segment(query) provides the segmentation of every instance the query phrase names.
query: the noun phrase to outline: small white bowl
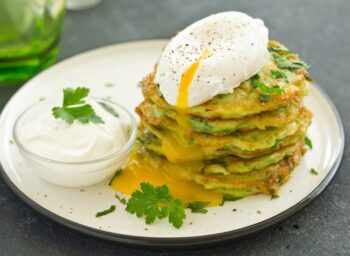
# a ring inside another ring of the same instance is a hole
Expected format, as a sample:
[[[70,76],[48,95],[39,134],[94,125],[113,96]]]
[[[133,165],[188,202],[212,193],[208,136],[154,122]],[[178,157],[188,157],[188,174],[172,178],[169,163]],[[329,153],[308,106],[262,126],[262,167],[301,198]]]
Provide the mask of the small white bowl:
[[[121,168],[126,164],[128,157],[136,138],[137,130],[137,125],[133,114],[120,104],[104,99],[93,99],[97,102],[104,102],[114,106],[118,112],[121,119],[130,127],[128,135],[129,137],[126,143],[122,147],[108,155],[104,156],[100,158],[87,161],[77,162],[69,162],[53,160],[39,155],[31,151],[22,143],[18,134],[22,121],[40,102],[33,105],[24,111],[16,120],[13,130],[13,136],[15,143],[25,159],[28,165],[42,178],[57,185],[67,187],[83,187],[95,184],[105,180],[113,175],[117,170]]]

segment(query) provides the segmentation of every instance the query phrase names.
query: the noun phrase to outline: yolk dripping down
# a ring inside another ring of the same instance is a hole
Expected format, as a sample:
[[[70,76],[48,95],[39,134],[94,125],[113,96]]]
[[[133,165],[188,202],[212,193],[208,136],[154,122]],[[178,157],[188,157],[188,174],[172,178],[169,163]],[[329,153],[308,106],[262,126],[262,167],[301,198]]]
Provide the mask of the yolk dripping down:
[[[177,107],[183,109],[188,107],[189,88],[202,59],[211,55],[208,49],[209,48],[206,48],[197,61],[190,65],[187,69],[183,74],[180,83],[179,88],[179,92],[177,100]]]
[[[155,168],[151,166],[147,158],[140,155],[134,152],[130,157],[127,166],[123,169],[122,173],[115,178],[112,182],[112,188],[119,192],[129,195],[140,188],[140,183],[147,182],[155,186],[167,185],[174,197],[182,200],[186,204],[195,201],[200,201],[209,202],[211,206],[216,206],[222,203],[223,198],[223,194],[213,191],[204,189],[201,185],[197,184],[192,181],[190,176],[194,174],[189,169],[183,168],[179,165],[171,165],[171,167],[165,167]],[[197,61],[190,65],[184,73],[180,82],[179,89],[179,95],[177,101],[177,107],[183,109],[188,107],[188,91],[192,81],[203,58],[210,56],[209,50],[205,49]],[[178,160],[189,154],[201,154],[200,150],[198,151],[177,146],[177,139],[168,134],[166,140],[172,143],[165,143],[161,150],[168,151],[168,155],[173,156],[174,160]],[[197,171],[199,167],[193,164],[192,169]],[[186,125],[183,121],[181,129],[186,129]],[[179,115],[182,116],[180,111]]]

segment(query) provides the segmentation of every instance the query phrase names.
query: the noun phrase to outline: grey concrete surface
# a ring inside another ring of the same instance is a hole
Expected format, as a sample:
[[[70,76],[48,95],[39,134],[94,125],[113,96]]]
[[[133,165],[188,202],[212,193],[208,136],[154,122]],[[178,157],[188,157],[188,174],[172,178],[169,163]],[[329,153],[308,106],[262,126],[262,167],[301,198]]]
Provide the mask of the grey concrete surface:
[[[237,10],[246,12],[253,16],[263,18],[270,30],[270,37],[285,43],[289,48],[301,55],[304,60],[312,65],[311,73],[314,79],[324,88],[336,105],[343,120],[347,141],[349,143],[350,115],[350,5],[349,0],[234,0],[105,0],[94,9],[77,12],[68,12],[62,39],[60,59],[64,59],[77,53],[90,49],[124,41],[152,38],[166,38],[171,36],[178,30],[198,19],[212,13],[228,10]],[[350,255],[350,151],[347,143],[340,170],[333,182],[313,204],[277,226],[243,240],[209,248],[198,249],[190,251],[170,252],[165,248],[159,251],[154,251],[143,249],[135,249],[98,240],[75,233],[40,215],[17,198],[0,179],[0,255],[8,256],[21,255],[35,256],[82,255],[86,256],[133,255],[260,255]],[[18,86],[0,87],[0,110],[18,87]]]

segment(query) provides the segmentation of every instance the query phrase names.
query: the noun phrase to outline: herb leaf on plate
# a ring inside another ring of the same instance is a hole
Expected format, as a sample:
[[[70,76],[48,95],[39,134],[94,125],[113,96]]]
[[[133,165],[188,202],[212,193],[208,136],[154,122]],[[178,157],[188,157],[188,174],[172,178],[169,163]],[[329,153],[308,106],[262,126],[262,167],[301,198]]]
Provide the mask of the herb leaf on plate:
[[[314,175],[318,175],[318,172],[313,168],[311,168],[310,171],[310,173]]]
[[[157,218],[162,219],[168,217],[168,221],[176,228],[180,228],[181,227],[186,216],[183,208],[182,207],[182,203],[179,199],[173,198],[168,187],[164,185],[156,187],[148,183],[140,183],[140,189],[133,192],[130,199],[128,200],[126,210],[128,212],[134,214],[138,217],[145,217],[146,224],[152,224]]]
[[[108,209],[104,210],[100,212],[97,212],[95,216],[98,218],[106,215],[111,213],[115,211],[116,207],[117,206],[113,205]]]
[[[311,140],[308,136],[305,136],[304,139],[304,143],[311,149],[313,149],[313,144]]]

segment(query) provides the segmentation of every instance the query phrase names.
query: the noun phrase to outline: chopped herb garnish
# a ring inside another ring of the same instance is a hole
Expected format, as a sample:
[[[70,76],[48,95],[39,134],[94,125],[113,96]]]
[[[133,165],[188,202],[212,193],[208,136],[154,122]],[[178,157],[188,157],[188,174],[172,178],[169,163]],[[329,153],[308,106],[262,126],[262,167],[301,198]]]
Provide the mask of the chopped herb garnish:
[[[304,140],[305,144],[311,149],[313,149],[313,144],[310,138],[306,136],[305,135]]]
[[[56,107],[52,108],[52,112],[54,117],[63,119],[66,123],[71,124],[76,120],[83,124],[86,124],[90,122],[95,123],[104,123],[102,119],[97,115],[91,105],[86,103],[84,99],[88,96],[90,89],[83,87],[79,87],[75,89],[71,88],[66,88],[62,91],[64,95],[62,107]]]
[[[271,196],[271,200],[278,199],[280,197],[278,196],[280,195],[274,194]]]
[[[115,198],[119,200],[118,201],[124,205],[128,202],[127,201],[126,199],[121,197],[117,194],[116,193]]]
[[[313,168],[311,168],[310,171],[310,173],[314,175],[318,175],[318,172]]]
[[[97,212],[95,216],[98,218],[99,217],[101,217],[111,213],[115,211],[116,207],[115,205],[112,205],[110,208],[100,212]]]
[[[10,140],[9,142],[10,144],[14,144],[13,140]]]
[[[275,53],[273,54],[272,55],[274,60],[278,68],[285,69],[298,69],[303,68],[307,69],[311,67],[311,66],[302,61],[292,61],[286,58],[287,57],[283,57],[280,55]]]
[[[259,97],[259,98],[262,102],[266,102],[271,100],[272,98],[272,96],[267,94],[261,94]]]
[[[251,84],[253,88],[258,88],[264,93],[269,94],[273,93],[280,94],[284,92],[284,90],[278,86],[276,85],[272,87],[267,86],[267,85],[259,80],[259,76],[257,75],[255,75],[251,80]]]
[[[115,85],[112,83],[107,83],[106,82],[105,87],[113,87]]]
[[[140,81],[137,85],[137,87],[142,88],[143,87],[143,83],[141,82]]]
[[[119,113],[110,105],[104,102],[98,102],[99,104],[100,105],[108,112],[115,117],[119,118],[117,117],[119,117]]]
[[[178,199],[173,198],[168,187],[165,185],[156,187],[148,183],[141,183],[140,186],[141,189],[133,192],[130,198],[127,203],[126,211],[130,213],[135,214],[139,217],[145,217],[146,224],[153,224],[156,218],[161,219],[168,217],[168,221],[176,228],[180,228],[181,227],[186,216],[183,208],[182,207],[182,202]]]
[[[277,53],[282,55],[286,55],[290,54],[290,51],[288,49],[284,48],[277,47],[273,46],[269,46],[268,49],[271,52],[277,52]]]
[[[287,78],[287,76],[283,71],[277,70],[271,70],[271,76],[276,79],[284,79],[285,82],[289,82]]]
[[[114,174],[110,180],[108,184],[110,186],[111,186],[114,179],[115,178],[119,175],[121,174],[122,170],[123,169],[118,169]]]
[[[208,210],[204,208],[207,207],[209,204],[209,202],[197,201],[196,201],[189,203],[186,207],[190,209],[192,213],[203,213],[203,214],[207,213]]]
[[[40,97],[39,100],[40,102],[45,100],[45,97]]]
[[[305,63],[306,62],[300,61],[296,61],[298,62],[291,62],[281,63],[280,62],[279,67],[283,69],[283,68],[286,69],[298,69],[303,68],[307,69],[311,67],[310,65]]]

